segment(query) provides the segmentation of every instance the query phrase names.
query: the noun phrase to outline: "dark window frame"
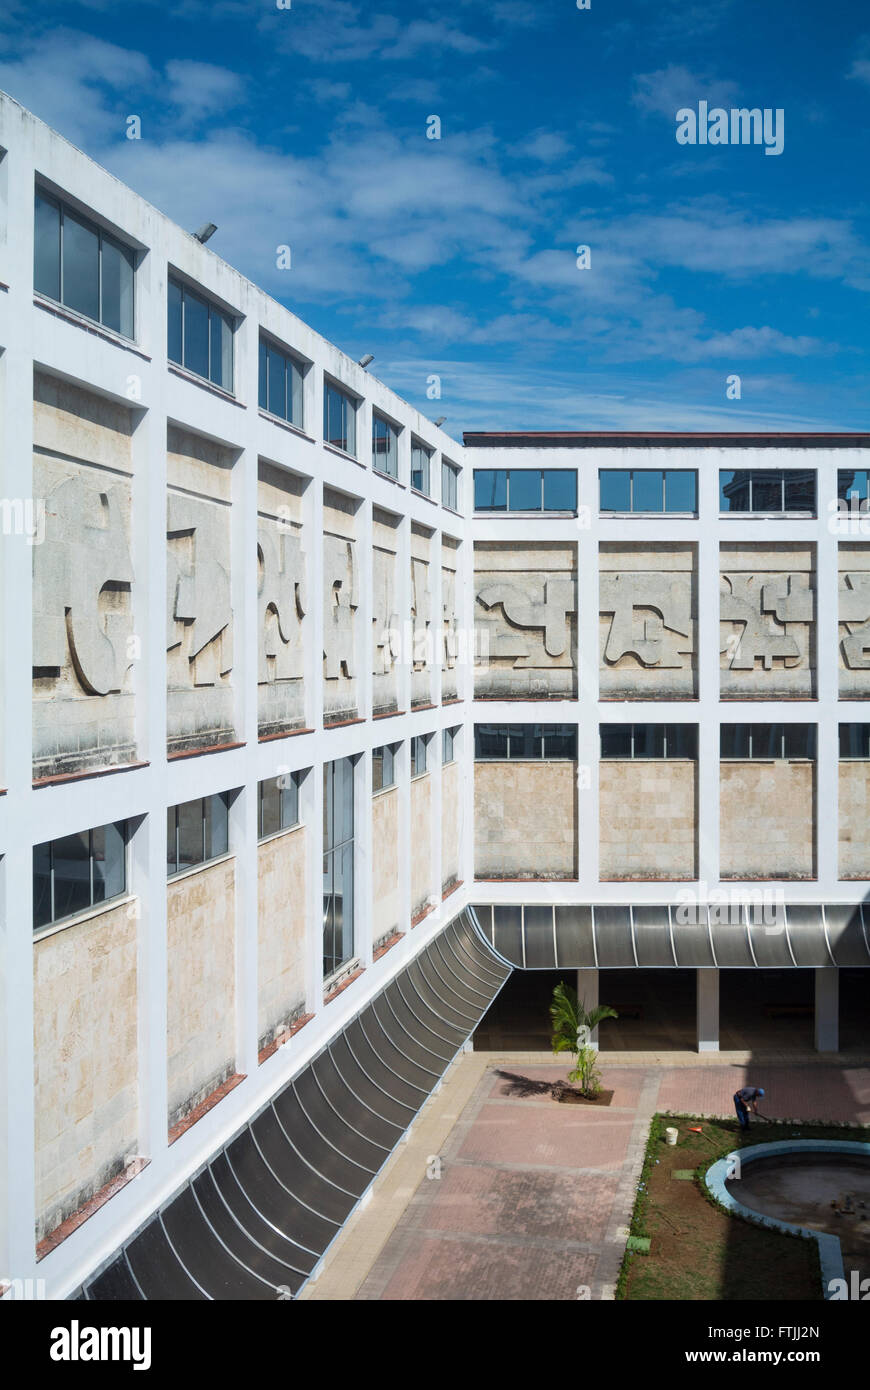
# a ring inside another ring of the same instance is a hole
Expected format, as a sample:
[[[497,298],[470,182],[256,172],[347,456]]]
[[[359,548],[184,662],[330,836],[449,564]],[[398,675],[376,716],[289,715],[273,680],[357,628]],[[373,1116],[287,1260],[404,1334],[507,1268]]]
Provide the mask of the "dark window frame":
[[[599,755],[601,761],[698,761],[698,724],[656,721],[651,723],[599,724]],[[628,751],[609,753],[604,750],[606,734],[617,730],[628,734]],[[649,743],[649,735],[639,735],[639,730],[661,730],[661,752],[644,751]],[[688,751],[678,747],[678,740],[684,741],[688,733]],[[669,744],[673,747],[674,751],[670,751]]]
[[[263,842],[275,836],[299,827],[301,823],[300,788],[305,775],[301,770],[290,773],[279,774],[273,778],[263,779],[258,782],[258,843]],[[271,829],[264,829],[264,811],[266,787],[274,783],[278,792],[279,820],[281,824]],[[292,789],[293,795],[289,803],[295,807],[295,818],[285,820],[288,804],[286,793]]]
[[[108,231],[99,223],[60,197],[37,185],[34,194],[34,211],[38,200],[55,208],[58,213],[58,258],[57,271],[58,297],[36,286],[37,221],[35,213],[34,236],[34,292],[87,321],[132,343],[136,343],[137,313],[137,276],[139,256],[136,248],[118,236]],[[97,237],[97,278],[98,314],[96,318],[69,303],[64,297],[64,223],[67,215]],[[130,332],[106,322],[103,313],[103,248],[104,242],[118,251],[130,266],[131,280]]]
[[[372,467],[375,472],[398,481],[399,465],[399,441],[401,433],[401,427],[380,411],[372,410]],[[377,449],[378,438],[375,433],[376,425],[384,426],[387,431],[387,437],[392,441],[392,453],[395,467],[391,468],[382,466],[378,461],[383,452]]]
[[[495,724],[475,724],[474,761],[577,761],[577,726],[573,724]],[[487,738],[504,740],[505,751],[482,753],[481,748],[482,739]],[[555,751],[547,746],[549,741],[567,741],[569,749],[567,753]],[[512,752],[512,743],[521,751]]]
[[[227,791],[197,798],[167,807],[167,880],[171,880],[185,873],[197,870],[209,864],[217,862],[232,853],[229,830],[229,812],[233,794]],[[179,811],[196,804],[200,805],[202,832],[201,839],[203,858],[192,862],[179,863]],[[227,847],[215,853],[207,854],[205,845],[207,817],[205,804],[212,800],[212,795],[223,803],[226,826]],[[169,830],[168,819],[171,814],[174,818],[174,869],[169,871]]]
[[[748,721],[738,724],[720,724],[720,761],[806,761],[815,762],[817,758],[817,725],[810,723],[773,721],[769,723]],[[786,751],[789,738],[795,739],[799,731],[803,731],[807,751],[800,753]],[[723,748],[727,739],[746,741],[746,752],[724,753]]]
[[[698,517],[698,469],[662,468],[658,469],[654,468],[602,468],[598,469],[599,493],[599,514],[605,516],[625,516],[629,515],[687,517]],[[601,501],[602,482],[605,475],[628,474],[629,490],[629,505],[627,509],[604,507]],[[661,482],[661,504],[660,508],[635,507],[635,476],[640,475],[652,475],[659,474]],[[669,474],[689,475],[693,480],[694,504],[692,508],[668,508],[668,478]]]
[[[568,468],[560,469],[535,468],[527,469],[510,468],[494,469],[484,469],[474,468],[473,473],[474,497],[474,510],[477,514],[516,516],[571,516],[577,514],[578,498],[577,470]],[[528,477],[537,475],[540,506],[515,509],[511,507],[511,472]],[[567,508],[546,506],[546,475],[569,475],[573,477],[573,505]],[[485,475],[493,478],[493,496],[503,488],[505,505],[479,505],[478,479]]]
[[[258,408],[273,417],[300,430],[304,429],[305,410],[304,391],[305,376],[311,364],[292,351],[282,346],[261,331],[258,342]],[[271,374],[269,370],[269,352],[281,359],[283,364],[285,409],[289,407],[291,414],[273,409],[271,399]],[[293,412],[293,402],[298,401],[298,419]],[[262,398],[264,381],[266,390],[266,403]],[[293,388],[298,381],[298,392]]]
[[[818,477],[816,469],[783,468],[771,469],[756,468],[752,469],[719,469],[719,517],[757,517],[814,518],[818,515]],[[730,475],[732,485],[736,474],[742,475],[741,486],[747,487],[747,506],[739,509],[723,508],[723,486],[723,476]],[[788,487],[804,484],[812,482],[812,505],[808,507],[790,507],[786,505]],[[755,505],[755,491],[774,487],[774,476],[779,488],[780,506]]]
[[[37,895],[34,882],[33,907],[33,932],[46,931],[62,922],[69,922],[85,913],[101,911],[129,894],[129,846],[131,838],[131,823],[128,818],[117,822],[108,822],[79,833],[88,835],[88,861],[89,903],[68,913],[56,915],[55,869],[54,863],[55,847],[69,836],[62,836],[33,846],[32,855],[34,881],[36,877],[36,856],[38,851],[48,849],[49,887],[49,919],[36,923]],[[123,883],[118,892],[104,898],[94,898],[94,862],[94,834],[109,827],[120,831],[123,848],[121,863]]]
[[[358,413],[361,399],[347,388],[331,378],[324,376],[323,389],[323,440],[326,445],[354,459],[358,459]],[[345,440],[343,444],[330,437],[329,426],[330,397],[337,397],[342,403],[342,423],[343,433],[340,437]],[[352,424],[352,440],[351,432],[347,427]]]
[[[220,306],[209,294],[198,287],[195,288],[177,275],[169,273],[167,283],[167,295],[170,287],[181,293],[181,361],[172,356],[167,345],[167,361],[230,395],[234,395],[235,375],[235,333],[238,322],[238,316]],[[203,374],[185,360],[187,348],[186,319],[186,301],[190,298],[201,301],[207,308],[207,331],[208,353],[207,374]],[[229,334],[229,385],[214,376],[212,359],[213,351],[213,334],[212,323],[214,315],[227,327]],[[170,306],[167,298],[167,344],[169,340],[170,327],[169,322]]]

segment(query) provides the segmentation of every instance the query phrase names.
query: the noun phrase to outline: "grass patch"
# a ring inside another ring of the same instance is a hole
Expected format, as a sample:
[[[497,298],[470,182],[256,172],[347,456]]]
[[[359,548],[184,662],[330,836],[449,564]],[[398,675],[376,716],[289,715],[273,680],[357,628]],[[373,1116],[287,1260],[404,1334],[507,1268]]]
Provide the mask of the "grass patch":
[[[726,1301],[757,1300],[822,1301],[817,1242],[766,1229],[725,1211],[708,1194],[702,1177],[713,1162],[740,1147],[797,1138],[868,1142],[870,1127],[794,1123],[755,1123],[747,1135],[741,1134],[734,1120],[656,1114],[652,1119],[630,1226],[630,1235],[650,1239],[650,1252],[642,1256],[625,1250],[615,1297],[630,1300]],[[666,1145],[664,1130],[672,1124],[680,1133],[676,1146]],[[672,1171],[694,1169],[693,1181],[674,1180]],[[701,1133],[688,1133],[688,1126],[700,1127]]]

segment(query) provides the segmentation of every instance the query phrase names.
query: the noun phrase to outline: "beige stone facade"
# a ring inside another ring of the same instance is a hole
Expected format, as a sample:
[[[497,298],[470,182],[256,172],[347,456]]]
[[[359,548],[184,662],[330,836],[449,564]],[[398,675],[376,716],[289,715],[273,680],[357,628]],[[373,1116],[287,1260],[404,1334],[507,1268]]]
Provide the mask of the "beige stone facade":
[[[397,787],[393,786],[375,794],[372,801],[372,870],[373,916],[372,939],[375,946],[399,929],[400,906],[399,899],[399,796]]]
[[[720,861],[722,878],[771,879],[809,879],[815,876],[815,763],[785,760],[736,760],[722,763],[720,775]]]
[[[235,861],[229,858],[193,871],[167,885],[167,1042],[169,1127],[176,1123],[235,1072]]]
[[[50,934],[34,942],[34,1078],[37,1241],[48,1234],[120,1172],[138,1150],[137,903],[124,903]]]
[[[839,878],[846,878],[870,879],[870,761],[861,759],[840,761],[838,773],[838,818],[839,844],[838,867]]]
[[[258,846],[258,1045],[261,1049],[305,1012],[306,994],[306,829],[302,825],[269,838]]]
[[[697,872],[697,762],[693,760],[659,759],[602,760],[599,775],[599,871],[601,879],[660,880],[693,879]]]
[[[464,827],[463,823],[462,786],[459,760],[444,766],[442,770],[442,825],[441,829],[442,893],[459,881],[460,874],[460,852]]]
[[[411,864],[411,915],[412,919],[427,906],[433,892],[432,873],[432,797],[431,774],[425,773],[412,779],[410,791],[411,807],[410,846]]]
[[[577,872],[577,765],[572,761],[503,761],[475,762],[475,877],[484,878],[573,879]]]

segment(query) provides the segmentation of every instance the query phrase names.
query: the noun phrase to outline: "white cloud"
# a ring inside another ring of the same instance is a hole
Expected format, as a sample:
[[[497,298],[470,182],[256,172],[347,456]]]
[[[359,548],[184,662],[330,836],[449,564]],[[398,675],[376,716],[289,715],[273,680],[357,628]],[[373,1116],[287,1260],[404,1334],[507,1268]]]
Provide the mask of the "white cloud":
[[[700,100],[706,100],[712,105],[729,107],[736,98],[739,90],[736,84],[730,81],[714,80],[702,75],[693,73],[683,65],[671,64],[664,68],[653,72],[636,75],[632,101],[642,112],[663,115],[673,119],[678,109],[686,107],[695,107]]]

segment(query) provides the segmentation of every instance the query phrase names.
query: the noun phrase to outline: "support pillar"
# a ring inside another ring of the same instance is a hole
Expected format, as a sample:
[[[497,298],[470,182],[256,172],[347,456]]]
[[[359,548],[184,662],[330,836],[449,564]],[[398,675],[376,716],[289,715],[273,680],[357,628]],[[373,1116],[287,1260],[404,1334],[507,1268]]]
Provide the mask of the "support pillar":
[[[715,968],[699,968],[696,972],[696,1040],[698,1052],[719,1052],[719,970]]]
[[[599,1004],[599,970],[595,968],[582,968],[577,970],[577,993],[579,1003],[589,1012]],[[598,1030],[596,1027],[592,1032],[590,1038],[590,1044],[597,1048],[598,1044]]]
[[[815,1049],[820,1052],[835,1052],[839,1050],[839,970],[835,967],[824,967],[815,969]]]

